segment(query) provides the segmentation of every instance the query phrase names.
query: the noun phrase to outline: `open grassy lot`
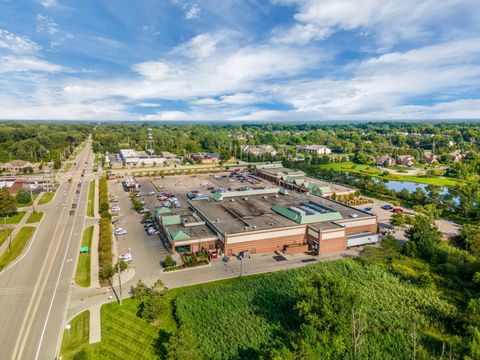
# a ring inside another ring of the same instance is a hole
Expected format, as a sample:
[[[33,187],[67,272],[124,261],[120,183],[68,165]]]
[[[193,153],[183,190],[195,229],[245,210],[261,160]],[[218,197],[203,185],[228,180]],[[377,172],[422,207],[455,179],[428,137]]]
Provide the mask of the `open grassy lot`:
[[[91,248],[93,233],[94,225],[87,227],[84,231],[82,241],[82,246],[88,246],[90,252],[86,253],[79,254],[79,258],[76,271],[75,280],[78,286],[89,287],[90,285],[90,279],[91,279],[90,275],[91,253]]]
[[[164,344],[179,323],[191,329],[200,346],[201,359],[258,359],[273,342],[287,342],[290,334],[298,330],[300,320],[293,309],[297,299],[297,290],[303,279],[313,274],[337,275],[346,280],[348,286],[361,298],[368,331],[362,346],[366,353],[389,355],[390,359],[411,359],[409,338],[415,323],[419,332],[419,339],[423,339],[425,346],[437,349],[450,335],[446,332],[444,324],[453,320],[458,315],[454,306],[444,300],[434,288],[421,288],[401,279],[382,266],[365,264],[351,259],[319,263],[301,268],[267,274],[251,276],[169,290],[166,297],[165,310],[157,326],[153,326],[136,316],[138,301],[132,299],[124,301],[122,307],[115,303],[105,305],[102,309],[102,342],[97,345],[85,347],[90,355],[89,359],[117,359],[121,358],[142,359],[164,358]]]
[[[6,250],[0,258],[0,269],[3,269],[20,255],[25,247],[32,236],[36,228],[31,226],[24,226],[19,232],[12,241],[11,247],[10,251]]]
[[[54,197],[55,193],[53,192],[45,192],[41,198],[40,199],[38,203],[38,205],[41,205],[49,203]]]
[[[36,212],[32,212],[26,222],[29,223],[39,223],[42,218],[44,214],[43,212],[39,211],[34,211]]]
[[[91,180],[89,186],[89,192],[88,201],[87,212],[87,216],[92,217],[94,216],[94,205],[95,185],[95,180]]]
[[[5,229],[0,229],[0,246],[7,240],[9,235],[13,232],[13,229],[9,228],[3,228]]]
[[[21,221],[24,216],[26,212],[27,211],[20,211],[15,214],[15,215],[8,217],[0,217],[0,224],[17,224]]]
[[[406,175],[394,174],[382,175],[383,170],[370,165],[358,164],[351,162],[340,162],[342,163],[323,164],[318,166],[321,168],[339,171],[357,173],[374,177],[382,178],[388,180],[403,181],[407,181],[421,183],[429,185],[452,187],[456,186],[460,182],[456,179],[445,177],[434,177],[420,176]]]
[[[64,330],[64,333],[61,348],[61,354],[64,359],[74,359],[75,354],[81,353],[83,348],[88,345],[89,339],[89,318],[90,314],[88,310],[81,313],[74,318],[70,321],[71,329],[69,330]],[[81,355],[76,355],[80,358]]]

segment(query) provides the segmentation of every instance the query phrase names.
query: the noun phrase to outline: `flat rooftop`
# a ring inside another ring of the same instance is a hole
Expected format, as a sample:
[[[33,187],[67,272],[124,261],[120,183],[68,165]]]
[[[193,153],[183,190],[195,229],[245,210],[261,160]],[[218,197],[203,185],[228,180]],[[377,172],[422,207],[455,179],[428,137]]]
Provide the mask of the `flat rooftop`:
[[[316,217],[312,217],[306,222],[298,222],[289,217],[274,210],[280,207],[286,209],[297,208],[297,212],[302,212],[301,206],[305,202],[311,202],[325,208],[324,212],[327,218],[331,217],[335,220],[344,219],[352,219],[352,213],[357,218],[369,218],[373,215],[322,197],[309,194],[300,194],[289,191],[287,195],[275,194],[243,196],[238,196],[231,198],[226,198],[218,202],[212,200],[191,202],[191,206],[198,210],[206,219],[222,233],[232,234],[260,230],[268,230],[305,224],[317,229],[334,229],[338,227],[332,220],[320,221],[315,221]]]
[[[209,238],[216,237],[216,236],[209,227],[205,224],[203,225],[185,226],[182,223],[178,224],[165,225],[164,227],[169,234],[175,233],[180,231],[188,235],[189,239],[185,239],[175,240],[178,242],[189,240],[196,240]],[[196,223],[197,221],[193,215],[192,212],[183,208],[172,208],[170,214],[165,214],[160,216],[170,216],[179,215],[187,223]]]

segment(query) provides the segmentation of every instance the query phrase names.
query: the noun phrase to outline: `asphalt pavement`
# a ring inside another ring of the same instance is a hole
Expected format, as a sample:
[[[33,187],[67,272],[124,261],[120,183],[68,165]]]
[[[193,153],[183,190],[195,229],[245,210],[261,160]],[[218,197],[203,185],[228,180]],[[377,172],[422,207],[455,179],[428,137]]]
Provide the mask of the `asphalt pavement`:
[[[93,158],[89,144],[77,157],[75,166],[66,174],[58,178],[60,185],[54,198],[49,204],[38,206],[38,210],[45,211],[44,218],[19,261],[0,273],[0,321],[2,325],[0,339],[1,359],[54,359],[57,354],[66,318],[66,311],[83,232],[88,194],[88,180],[94,175],[88,174],[83,178],[79,177],[85,162],[88,161],[88,169],[92,168]],[[69,212],[75,196],[75,191],[81,178],[86,181],[82,186],[75,215],[71,216]],[[63,194],[64,190],[68,193],[65,200]],[[68,177],[72,177],[72,183],[67,182]],[[66,206],[61,205],[64,201],[68,202]]]

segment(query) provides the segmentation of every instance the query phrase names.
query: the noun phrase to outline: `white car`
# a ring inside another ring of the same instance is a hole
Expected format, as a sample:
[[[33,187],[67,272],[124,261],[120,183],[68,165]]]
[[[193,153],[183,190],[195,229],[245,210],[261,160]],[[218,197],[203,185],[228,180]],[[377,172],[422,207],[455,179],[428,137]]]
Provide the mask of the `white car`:
[[[116,206],[112,206],[111,209],[111,211],[115,212],[119,212],[120,211],[120,207]]]
[[[120,254],[120,259],[121,259],[126,262],[131,262],[133,259],[132,255],[130,253],[126,253],[121,255]]]
[[[63,194],[65,196],[67,196],[67,191],[64,191]]]
[[[64,203],[61,205],[66,206],[66,202],[62,202]]]
[[[126,235],[127,233],[127,231],[125,230],[121,230],[123,231],[119,231],[117,232],[116,230],[115,235]]]
[[[151,196],[156,194],[156,192],[154,191],[150,191],[146,194]]]

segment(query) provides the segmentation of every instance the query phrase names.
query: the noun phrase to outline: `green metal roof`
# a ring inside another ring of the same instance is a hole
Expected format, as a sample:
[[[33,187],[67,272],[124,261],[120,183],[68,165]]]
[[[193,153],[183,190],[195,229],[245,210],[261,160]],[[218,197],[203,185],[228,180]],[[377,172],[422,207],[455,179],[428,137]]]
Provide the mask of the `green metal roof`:
[[[218,202],[218,201],[222,200],[223,196],[221,192],[215,192],[212,197],[214,200]]]
[[[165,216],[162,216],[161,219],[162,223],[164,226],[173,225],[177,225],[181,223],[181,216],[179,215],[169,215]]]
[[[293,221],[298,222],[300,215],[293,211],[283,207],[277,204],[272,207],[272,210],[289,219]]]
[[[177,230],[179,231],[176,231],[169,233],[170,236],[173,241],[177,241],[188,240],[192,238],[188,235],[188,234],[181,230]]]
[[[155,208],[155,212],[160,215],[161,214],[167,214],[171,213],[171,209],[167,207],[161,206],[163,207],[159,207]]]

